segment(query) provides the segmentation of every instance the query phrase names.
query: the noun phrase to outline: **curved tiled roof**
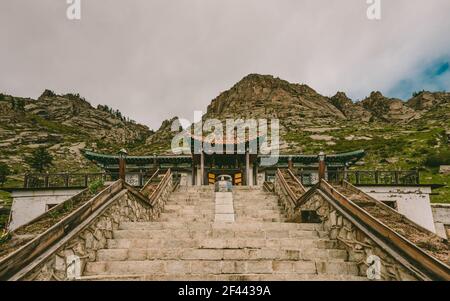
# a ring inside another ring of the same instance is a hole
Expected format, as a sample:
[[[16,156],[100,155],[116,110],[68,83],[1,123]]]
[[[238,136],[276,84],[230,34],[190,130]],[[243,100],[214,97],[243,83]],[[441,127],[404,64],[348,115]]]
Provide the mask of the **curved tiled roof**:
[[[157,156],[128,156],[126,160],[128,164],[144,165],[151,164],[156,160],[158,163],[169,164],[192,163],[192,155],[159,155]],[[365,150],[358,150],[356,151],[327,155],[325,161],[330,164],[342,164],[346,163],[353,164],[365,156]],[[83,153],[86,158],[103,166],[113,164],[118,164],[119,159],[119,155],[102,154],[93,152],[89,150],[84,150]],[[318,155],[313,155],[294,154],[290,155],[279,155],[278,163],[287,163],[290,157],[294,163],[313,164],[318,162]],[[257,157],[261,158],[266,155],[260,155]]]

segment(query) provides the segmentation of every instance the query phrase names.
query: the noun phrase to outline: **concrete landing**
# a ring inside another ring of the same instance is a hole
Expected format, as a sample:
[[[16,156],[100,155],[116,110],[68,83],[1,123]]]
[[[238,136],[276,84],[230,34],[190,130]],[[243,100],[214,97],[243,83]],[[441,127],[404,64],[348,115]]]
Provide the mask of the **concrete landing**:
[[[234,223],[235,221],[233,201],[233,196],[232,192],[216,192],[215,195],[215,222],[225,222]]]

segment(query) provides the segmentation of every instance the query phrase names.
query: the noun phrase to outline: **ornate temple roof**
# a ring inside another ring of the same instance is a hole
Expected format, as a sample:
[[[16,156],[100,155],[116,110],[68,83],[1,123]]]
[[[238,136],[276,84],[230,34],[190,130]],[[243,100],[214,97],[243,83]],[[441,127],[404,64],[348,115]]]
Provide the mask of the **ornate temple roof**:
[[[142,166],[151,165],[155,163],[162,164],[190,164],[192,161],[192,155],[155,155],[153,156],[128,156],[126,159],[127,164]],[[347,164],[352,165],[366,155],[364,150],[358,150],[356,151],[327,155],[325,160],[327,164],[334,165],[342,165]],[[119,161],[119,155],[102,154],[93,152],[89,150],[84,150],[83,153],[86,158],[103,167],[110,165],[116,165]],[[318,155],[309,155],[297,154],[285,155],[279,155],[278,164],[286,164],[291,157],[293,163],[308,165],[318,163]],[[258,155],[258,159],[263,157],[266,155]]]

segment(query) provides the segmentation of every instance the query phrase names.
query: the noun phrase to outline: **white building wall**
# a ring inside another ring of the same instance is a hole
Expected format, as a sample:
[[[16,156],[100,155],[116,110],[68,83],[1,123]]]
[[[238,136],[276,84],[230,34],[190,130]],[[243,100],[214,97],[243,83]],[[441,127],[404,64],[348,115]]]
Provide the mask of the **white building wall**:
[[[430,202],[431,187],[418,187],[410,186],[412,187],[392,186],[359,186],[357,187],[379,201],[395,201],[397,204],[397,208],[398,212],[404,215],[419,225],[431,231],[436,233]]]
[[[11,193],[13,200],[11,211],[11,219],[9,227],[9,230],[13,230],[27,223],[42,214],[46,212],[48,205],[52,205],[59,204],[82,191],[82,189],[50,189],[46,190],[22,190],[14,191]]]
[[[450,204],[431,204],[434,221],[435,227],[436,229],[436,233],[440,236],[447,239],[450,239],[450,237],[447,232],[447,229],[450,228]]]

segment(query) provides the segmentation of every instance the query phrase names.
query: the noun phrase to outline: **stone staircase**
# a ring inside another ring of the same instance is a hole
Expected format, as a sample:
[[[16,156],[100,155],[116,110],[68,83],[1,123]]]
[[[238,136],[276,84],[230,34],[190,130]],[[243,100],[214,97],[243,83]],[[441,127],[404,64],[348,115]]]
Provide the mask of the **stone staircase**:
[[[213,187],[204,187],[182,187],[171,195],[159,220],[155,222],[122,223],[108,242],[108,248],[97,251],[96,261],[87,263],[83,279],[88,280],[362,280],[366,278],[354,276],[358,273],[356,264],[347,260],[347,252],[338,248],[337,242],[329,239],[319,224],[286,223],[276,196],[263,191],[259,188],[236,187],[233,193],[236,223],[214,223],[215,208]]]

